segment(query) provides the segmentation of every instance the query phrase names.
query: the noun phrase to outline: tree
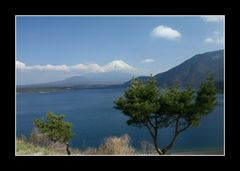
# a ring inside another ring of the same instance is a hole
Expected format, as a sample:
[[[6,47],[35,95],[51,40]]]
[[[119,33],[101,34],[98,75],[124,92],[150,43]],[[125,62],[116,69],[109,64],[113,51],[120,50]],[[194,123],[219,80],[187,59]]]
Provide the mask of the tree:
[[[72,128],[72,124],[69,122],[65,122],[64,119],[65,116],[63,115],[55,115],[54,113],[48,112],[47,115],[46,120],[39,119],[35,119],[34,121],[34,125],[40,133],[46,134],[49,139],[54,142],[60,142],[65,144],[66,146],[66,150],[68,155],[72,154],[71,153],[69,149],[69,142],[73,135]]]
[[[182,91],[179,85],[177,84],[173,86],[164,88],[161,92],[159,89],[156,82],[153,77],[146,82],[142,82],[136,79],[132,80],[130,87],[125,91],[123,96],[114,101],[115,107],[121,111],[130,118],[129,119],[126,124],[138,127],[145,127],[151,135],[155,149],[161,155],[166,154],[168,151],[176,142],[178,135],[190,127],[198,126],[200,122],[202,117],[210,113],[214,109],[216,102],[216,96],[217,90],[214,84],[213,77],[209,76],[206,83],[202,83],[198,91],[192,90],[194,89],[190,86]],[[174,127],[174,132],[171,140],[169,144],[164,148],[160,148],[158,142],[158,138],[159,130],[168,127]]]

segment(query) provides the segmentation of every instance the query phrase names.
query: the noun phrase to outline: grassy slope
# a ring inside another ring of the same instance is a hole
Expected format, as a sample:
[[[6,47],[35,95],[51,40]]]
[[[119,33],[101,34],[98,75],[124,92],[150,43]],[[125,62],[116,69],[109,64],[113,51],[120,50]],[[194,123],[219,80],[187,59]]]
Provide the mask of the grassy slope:
[[[32,144],[20,139],[17,139],[16,144],[16,155],[60,155],[59,153],[45,148],[35,146]]]

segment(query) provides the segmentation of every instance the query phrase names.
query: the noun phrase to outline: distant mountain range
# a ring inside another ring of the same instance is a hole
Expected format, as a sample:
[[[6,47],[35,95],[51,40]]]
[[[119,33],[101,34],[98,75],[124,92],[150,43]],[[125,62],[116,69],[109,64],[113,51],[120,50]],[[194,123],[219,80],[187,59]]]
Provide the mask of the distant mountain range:
[[[113,72],[97,73],[88,73],[83,76],[75,76],[59,81],[50,82],[46,83],[32,84],[21,85],[17,85],[18,88],[40,88],[45,87],[43,88],[50,87],[84,87],[94,85],[112,85],[121,84],[129,80],[133,77],[133,75],[119,71],[111,71]]]
[[[190,84],[194,87],[198,87],[202,82],[206,80],[208,74],[212,74],[216,82],[216,84],[220,89],[223,88],[224,70],[224,57],[223,59],[224,51],[222,50],[216,50],[218,51],[209,52],[201,54],[196,55],[177,66],[165,72],[161,73],[158,74],[154,76],[159,86],[170,85],[174,84],[178,81],[182,87],[184,87],[189,84]],[[144,81],[149,79],[149,77],[145,76],[143,77],[138,77],[137,79]],[[129,80],[128,82],[124,83],[124,86],[129,86],[130,82]]]
[[[160,87],[166,85],[171,85],[177,82],[179,82],[182,87],[184,87],[189,84],[194,85],[192,86],[197,87],[204,81],[205,81],[208,74],[211,73],[213,76],[219,89],[223,89],[224,69],[224,57],[223,59],[224,51],[222,50],[216,50],[218,51],[209,52],[201,54],[196,55],[177,66],[165,72],[158,74],[154,76],[156,78],[157,82]],[[53,82],[41,84],[22,85],[18,85],[17,88],[20,89],[34,88],[36,91],[36,88],[97,88],[107,88],[122,87],[126,87],[130,85],[131,80],[126,82],[125,81],[131,78],[131,74],[121,73],[123,74],[115,73],[103,73],[105,74],[97,75],[76,76],[60,81]],[[143,81],[147,80],[151,77],[147,76],[141,76],[136,78]],[[121,80],[123,82],[117,82],[117,79]],[[106,79],[111,77],[113,79]]]
[[[48,83],[34,84],[22,85],[18,85],[19,88],[29,88],[46,87],[72,87],[84,85],[105,85],[120,84],[118,83],[111,82],[105,81],[94,81],[88,78],[89,77],[81,76],[75,76],[68,78],[61,81],[50,82]]]

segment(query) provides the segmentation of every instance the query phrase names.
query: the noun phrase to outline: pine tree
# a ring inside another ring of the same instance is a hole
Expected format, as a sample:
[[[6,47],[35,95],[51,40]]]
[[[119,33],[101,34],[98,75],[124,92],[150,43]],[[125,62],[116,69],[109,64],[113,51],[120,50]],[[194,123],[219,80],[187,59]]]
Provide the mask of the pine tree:
[[[125,92],[123,96],[114,101],[115,107],[121,111],[130,118],[129,119],[126,124],[138,127],[145,127],[148,131],[152,138],[154,146],[159,155],[166,154],[170,148],[171,149],[176,142],[178,135],[190,127],[198,126],[200,122],[202,117],[210,113],[214,109],[216,102],[216,95],[217,91],[214,82],[213,78],[209,76],[206,83],[202,83],[198,91],[197,92],[190,86],[184,90],[181,90],[179,84],[169,87],[167,87],[161,91],[159,89],[156,82],[152,76],[148,82],[142,82],[136,79],[132,81],[130,86]],[[158,143],[158,138],[159,130],[168,127],[174,127],[174,133],[170,142],[165,148],[161,148]]]
[[[69,122],[65,122],[64,119],[65,116],[63,115],[55,115],[54,113],[48,112],[47,115],[46,120],[39,119],[35,119],[34,121],[34,125],[37,129],[40,132],[47,135],[47,136],[51,141],[56,142],[60,142],[65,144],[66,146],[66,150],[68,155],[72,154],[71,153],[69,149],[69,142],[73,135],[72,128],[72,124]]]

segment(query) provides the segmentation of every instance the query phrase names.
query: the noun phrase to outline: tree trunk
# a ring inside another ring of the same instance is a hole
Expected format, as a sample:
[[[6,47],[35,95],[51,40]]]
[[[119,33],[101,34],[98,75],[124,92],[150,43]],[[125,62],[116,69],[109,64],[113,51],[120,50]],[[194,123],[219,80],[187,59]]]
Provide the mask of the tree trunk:
[[[162,150],[164,155],[165,154],[166,154],[169,149],[172,148],[173,145],[175,145],[177,137],[180,133],[184,131],[189,127],[190,127],[190,124],[186,124],[188,125],[180,130],[179,129],[179,120],[177,120],[176,123],[174,136],[173,136],[172,140],[169,145]]]
[[[153,127],[151,128],[148,124],[145,125],[147,128],[152,138],[154,146],[156,150],[159,155],[162,155],[163,153],[159,147],[157,141],[157,133],[158,135],[157,127],[154,127],[150,121],[149,120],[149,124]],[[154,129],[153,131],[152,128],[153,130]]]
[[[163,155],[163,153],[160,149],[157,142],[157,137],[153,137],[153,140],[154,146],[159,155]]]
[[[167,147],[163,149],[163,154],[166,154],[169,149],[172,148],[173,144],[174,146],[176,142],[176,140],[178,133],[175,133],[175,134],[171,142]]]
[[[71,153],[69,149],[69,143],[66,143],[66,150],[68,155],[71,155]]]

